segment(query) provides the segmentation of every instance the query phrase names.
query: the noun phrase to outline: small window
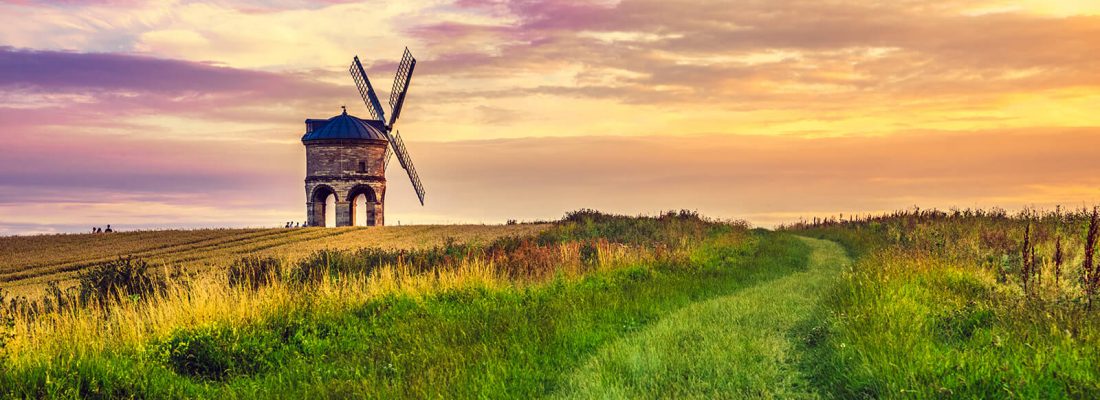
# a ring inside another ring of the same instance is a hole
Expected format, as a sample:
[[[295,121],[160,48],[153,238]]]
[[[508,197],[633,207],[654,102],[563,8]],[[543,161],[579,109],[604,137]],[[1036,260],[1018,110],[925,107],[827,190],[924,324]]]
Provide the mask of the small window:
[[[358,172],[363,173],[367,172],[366,171],[366,163],[362,161],[361,160],[358,164]]]

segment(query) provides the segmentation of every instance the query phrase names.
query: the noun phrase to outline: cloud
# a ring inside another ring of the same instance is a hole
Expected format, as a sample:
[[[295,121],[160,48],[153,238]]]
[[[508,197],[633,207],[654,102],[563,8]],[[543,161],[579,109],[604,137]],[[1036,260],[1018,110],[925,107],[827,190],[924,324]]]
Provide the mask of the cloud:
[[[90,127],[111,128],[140,126],[163,130],[148,123],[136,123],[131,117],[148,118],[155,115],[161,118],[198,117],[207,122],[221,120],[239,124],[251,122],[256,130],[263,124],[300,122],[305,116],[290,110],[318,110],[324,104],[324,115],[335,113],[341,103],[355,99],[352,87],[330,84],[299,73],[278,73],[232,68],[204,63],[128,54],[32,50],[0,47],[0,105],[0,112],[9,128],[54,126],[62,128],[78,126],[85,130]]]
[[[1048,5],[978,0],[932,3],[913,1],[738,1],[734,2],[625,0],[616,2],[422,1],[380,6],[303,1],[237,5],[225,3],[139,3],[128,7],[84,5],[80,13],[38,16],[35,27],[0,29],[0,37],[13,44],[56,46],[77,25],[76,39],[64,41],[95,50],[118,45],[125,50],[195,60],[214,60],[236,67],[289,71],[318,70],[341,71],[349,54],[360,53],[371,68],[390,72],[402,46],[409,45],[420,60],[416,78],[423,101],[482,103],[533,96],[573,99],[582,98],[688,110],[701,104],[730,111],[788,111],[831,113],[843,104],[852,109],[869,109],[887,102],[904,105],[916,126],[948,118],[936,106],[969,112],[979,119],[989,117],[1009,97],[1018,102],[1042,102],[1039,96],[1084,100],[1077,91],[1095,91],[1100,82],[1096,55],[1100,42],[1081,39],[1100,36],[1100,15],[1045,14]],[[54,28],[24,39],[24,32],[44,26]],[[479,105],[501,108],[503,104],[469,104],[466,109]],[[933,128],[956,129],[962,127],[937,125]],[[1031,124],[1046,126],[1049,118]],[[1057,8],[1082,11],[1078,6]],[[264,7],[264,12],[244,11]]]
[[[298,0],[243,2],[150,1],[1,2],[0,51],[0,148],[0,197],[7,202],[0,214],[18,216],[17,226],[41,228],[35,218],[91,222],[91,213],[151,225],[155,215],[172,224],[227,220],[249,225],[301,215],[301,120],[335,115],[343,104],[354,114],[366,113],[345,71],[351,56],[358,53],[384,98],[402,48],[408,45],[419,60],[400,127],[429,189],[429,207],[418,208],[400,170],[390,171],[389,220],[448,222],[552,217],[584,205],[631,213],[687,207],[722,216],[748,216],[763,224],[808,213],[889,209],[911,205],[1003,205],[1091,200],[1096,195],[1097,164],[1083,152],[1098,145],[1100,74],[1100,6],[1057,0],[864,1],[744,0],[725,2],[690,0],[555,1],[427,0],[374,4]],[[72,192],[92,194],[104,204],[82,200]]]
[[[46,91],[97,89],[112,91],[130,91],[174,94],[224,92],[245,92],[268,91],[282,94],[305,90],[317,92],[319,84],[294,77],[268,72],[238,69],[198,62],[157,58],[138,55],[111,53],[88,53],[18,49],[0,46],[0,86],[30,87]]]
[[[903,99],[958,96],[981,91],[1002,94],[1025,90],[1043,90],[1100,85],[1097,75],[1099,42],[1081,38],[1100,36],[1100,16],[1056,17],[1018,12],[977,14],[967,13],[983,2],[955,2],[942,6],[930,6],[917,2],[865,2],[743,1],[731,3],[628,0],[609,5],[563,2],[459,2],[463,6],[500,14],[504,8],[515,23],[500,25],[438,23],[408,29],[438,54],[436,70],[457,74],[519,74],[533,69],[580,65],[584,75],[629,75],[600,84],[543,86],[534,89],[557,94],[570,92],[644,103],[689,103],[698,101],[757,104],[762,97],[773,101],[777,107],[794,103],[847,101],[874,102],[883,94]],[[498,43],[491,51],[471,52],[460,45],[467,38]]]

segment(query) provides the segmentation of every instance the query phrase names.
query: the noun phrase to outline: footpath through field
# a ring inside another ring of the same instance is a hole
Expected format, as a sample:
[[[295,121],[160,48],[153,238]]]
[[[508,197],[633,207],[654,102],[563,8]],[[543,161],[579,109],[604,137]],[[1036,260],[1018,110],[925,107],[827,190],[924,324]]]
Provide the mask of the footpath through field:
[[[561,397],[571,398],[819,398],[797,366],[799,358],[794,328],[818,309],[817,302],[843,265],[850,262],[843,249],[834,242],[802,238],[812,249],[808,267],[804,270],[722,297],[695,303],[676,311],[645,329],[602,348],[564,383]]]

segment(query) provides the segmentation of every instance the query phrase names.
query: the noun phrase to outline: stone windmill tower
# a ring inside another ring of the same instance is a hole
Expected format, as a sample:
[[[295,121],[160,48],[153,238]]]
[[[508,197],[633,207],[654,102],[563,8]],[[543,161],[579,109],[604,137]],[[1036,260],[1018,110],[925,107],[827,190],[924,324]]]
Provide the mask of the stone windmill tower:
[[[347,114],[346,109],[339,115],[328,119],[306,119],[306,132],[301,139],[306,149],[306,170],[305,187],[307,199],[307,222],[309,226],[325,226],[326,214],[335,213],[335,226],[384,225],[384,203],[386,188],[385,172],[392,155],[396,153],[398,160],[407,173],[422,205],[425,192],[399,133],[393,129],[401,110],[416,62],[409,51],[405,49],[389,99],[391,114],[388,124],[381,105],[358,58],[354,58],[349,70],[372,118],[362,119]],[[355,216],[364,214],[356,210],[356,198],[365,196],[365,222],[357,221]],[[335,195],[335,210],[329,210],[325,200]]]

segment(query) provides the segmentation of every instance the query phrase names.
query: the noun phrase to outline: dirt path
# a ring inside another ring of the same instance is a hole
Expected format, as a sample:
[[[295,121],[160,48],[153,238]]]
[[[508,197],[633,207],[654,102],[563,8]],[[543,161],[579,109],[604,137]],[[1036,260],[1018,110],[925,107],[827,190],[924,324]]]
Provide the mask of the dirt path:
[[[722,297],[692,304],[671,314],[643,330],[604,347],[568,379],[561,397],[574,398],[819,398],[796,367],[799,355],[791,333],[797,325],[815,311],[818,300],[842,266],[850,262],[842,248],[832,242],[802,238],[812,249],[807,269]]]

